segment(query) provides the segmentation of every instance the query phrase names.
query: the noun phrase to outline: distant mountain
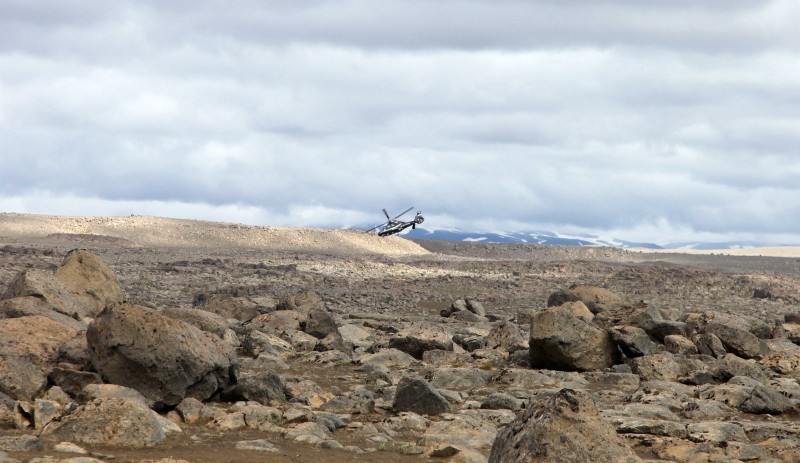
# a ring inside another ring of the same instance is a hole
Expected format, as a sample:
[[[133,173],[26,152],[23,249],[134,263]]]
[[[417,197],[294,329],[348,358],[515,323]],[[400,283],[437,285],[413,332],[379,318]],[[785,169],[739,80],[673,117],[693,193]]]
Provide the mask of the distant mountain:
[[[544,245],[584,246],[606,246],[624,248],[634,247],[652,249],[689,249],[706,250],[752,248],[771,246],[779,246],[784,244],[749,241],[715,242],[691,242],[687,241],[661,244],[631,241],[614,238],[606,238],[588,234],[578,235],[563,234],[549,231],[496,233],[490,232],[470,232],[458,230],[430,230],[419,227],[404,234],[404,237],[412,239],[425,239],[493,243],[522,243]]]

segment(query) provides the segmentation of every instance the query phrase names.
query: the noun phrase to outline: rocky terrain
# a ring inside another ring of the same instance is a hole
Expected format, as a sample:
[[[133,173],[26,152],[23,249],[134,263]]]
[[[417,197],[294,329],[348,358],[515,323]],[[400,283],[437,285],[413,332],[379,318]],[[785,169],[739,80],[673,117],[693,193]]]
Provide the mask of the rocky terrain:
[[[60,217],[0,213],[0,461],[41,462],[241,461],[310,462],[326,461],[571,462],[601,461],[800,462],[800,384],[800,261],[783,250],[776,257],[633,252],[616,249],[441,242],[383,238],[355,231],[276,228],[145,217]]]

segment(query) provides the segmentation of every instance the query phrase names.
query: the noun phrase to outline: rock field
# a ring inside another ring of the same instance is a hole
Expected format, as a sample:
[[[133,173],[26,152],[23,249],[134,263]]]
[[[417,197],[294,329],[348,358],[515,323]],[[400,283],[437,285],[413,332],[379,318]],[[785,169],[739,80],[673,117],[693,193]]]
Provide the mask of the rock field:
[[[800,262],[789,249],[772,256],[633,252],[619,249],[412,241],[397,237],[382,238],[352,230],[292,229],[146,217],[66,217],[0,214],[0,462],[400,462],[428,461],[455,462],[800,462]]]

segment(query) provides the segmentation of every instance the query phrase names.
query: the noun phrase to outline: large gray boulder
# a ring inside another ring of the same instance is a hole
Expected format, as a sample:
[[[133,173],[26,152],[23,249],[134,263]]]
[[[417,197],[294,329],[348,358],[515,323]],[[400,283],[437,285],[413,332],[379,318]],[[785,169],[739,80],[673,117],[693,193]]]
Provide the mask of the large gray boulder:
[[[567,389],[562,389],[557,392],[538,395],[522,413],[518,414],[516,419],[499,433],[491,449],[488,463],[529,463],[533,461],[555,463],[584,463],[594,461],[634,463],[641,461],[618,435],[612,425],[602,418],[588,393]]]
[[[608,333],[591,322],[566,310],[561,310],[558,306],[535,312],[531,324],[529,345],[531,367],[567,371],[583,371],[598,370],[612,366],[617,359],[617,350]]]
[[[448,412],[450,411],[450,404],[442,395],[423,378],[414,376],[405,376],[398,382],[393,403],[394,410],[398,412],[413,412],[422,415],[436,415]]]
[[[26,359],[21,357],[4,355],[0,354],[0,392],[14,399],[24,401],[33,401],[33,399],[40,395],[47,385],[47,377],[43,370]]]
[[[156,414],[139,400],[131,398],[108,398],[93,400],[60,420],[51,423],[43,429],[42,437],[54,440],[68,441],[73,443],[106,445],[138,448],[156,445],[164,441],[165,432]]]
[[[235,382],[238,374],[238,360],[233,349],[217,337],[184,322],[166,317],[141,307],[129,304],[118,304],[107,308],[88,326],[87,339],[93,366],[107,382],[127,386],[137,390],[154,403],[153,407],[158,409],[176,406],[185,396],[205,400]]]

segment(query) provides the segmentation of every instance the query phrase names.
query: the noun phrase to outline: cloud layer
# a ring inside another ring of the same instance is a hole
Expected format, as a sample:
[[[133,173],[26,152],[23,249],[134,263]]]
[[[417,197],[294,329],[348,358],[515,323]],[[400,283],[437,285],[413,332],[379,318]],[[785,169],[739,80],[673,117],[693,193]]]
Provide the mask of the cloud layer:
[[[71,2],[10,0],[0,4],[0,210],[60,214],[150,214],[280,225],[341,226],[378,222],[383,206],[399,212],[412,205],[424,211],[429,225],[479,230],[542,229],[618,234],[620,238],[662,241],[691,238],[758,239],[800,242],[800,158],[795,154],[800,141],[800,30],[800,5],[791,1],[674,2],[465,0],[275,1]]]

